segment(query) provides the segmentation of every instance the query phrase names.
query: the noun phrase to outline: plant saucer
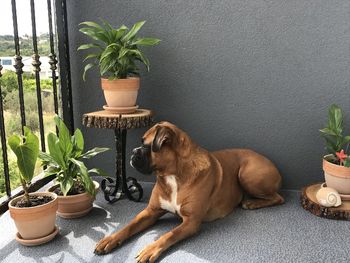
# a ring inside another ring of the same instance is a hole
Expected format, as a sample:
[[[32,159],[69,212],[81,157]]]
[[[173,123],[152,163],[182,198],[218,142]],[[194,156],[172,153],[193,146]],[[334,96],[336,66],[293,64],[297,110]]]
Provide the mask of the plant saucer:
[[[58,234],[59,230],[58,226],[56,224],[54,231],[50,234],[44,237],[39,238],[35,239],[23,239],[19,233],[17,231],[16,236],[16,240],[20,243],[25,246],[35,246],[43,244],[48,242],[51,240]]]
[[[350,199],[350,195],[340,194],[339,194],[342,200],[345,201],[349,201]]]
[[[138,105],[127,107],[111,107],[107,105],[104,105],[103,108],[107,111],[114,113],[123,114],[133,113],[137,110],[139,106]]]

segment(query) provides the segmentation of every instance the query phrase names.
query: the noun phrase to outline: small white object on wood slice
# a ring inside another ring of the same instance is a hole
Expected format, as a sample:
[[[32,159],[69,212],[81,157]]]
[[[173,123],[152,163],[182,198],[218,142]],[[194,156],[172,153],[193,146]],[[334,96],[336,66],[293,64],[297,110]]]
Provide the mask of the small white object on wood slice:
[[[321,206],[328,207],[337,207],[341,205],[341,198],[338,192],[334,189],[330,187],[326,187],[322,185],[321,184],[321,188],[317,191],[316,196],[316,198],[318,202]]]

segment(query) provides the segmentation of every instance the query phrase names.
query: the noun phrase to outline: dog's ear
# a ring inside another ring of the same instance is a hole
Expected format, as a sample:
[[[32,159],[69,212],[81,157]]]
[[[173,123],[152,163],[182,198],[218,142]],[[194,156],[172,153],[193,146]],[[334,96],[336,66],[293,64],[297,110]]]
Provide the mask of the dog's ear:
[[[159,152],[162,146],[166,143],[170,143],[174,135],[174,132],[170,129],[171,128],[159,126],[157,130],[151,146],[152,151],[155,152]]]

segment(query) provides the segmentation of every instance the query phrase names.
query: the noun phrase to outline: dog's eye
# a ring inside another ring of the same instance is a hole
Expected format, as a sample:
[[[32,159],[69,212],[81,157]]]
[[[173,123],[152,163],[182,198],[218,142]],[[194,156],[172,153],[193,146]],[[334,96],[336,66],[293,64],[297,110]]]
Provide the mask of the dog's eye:
[[[141,139],[141,143],[143,146],[144,142],[144,138]]]

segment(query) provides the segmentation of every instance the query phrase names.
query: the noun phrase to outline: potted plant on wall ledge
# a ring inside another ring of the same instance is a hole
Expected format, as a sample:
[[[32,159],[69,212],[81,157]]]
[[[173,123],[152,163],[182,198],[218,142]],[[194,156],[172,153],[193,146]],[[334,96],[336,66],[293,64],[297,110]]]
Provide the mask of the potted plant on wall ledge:
[[[15,239],[24,245],[31,246],[42,244],[47,242],[54,238],[58,232],[58,228],[55,224],[56,220],[56,213],[58,206],[57,194],[53,193],[42,192],[28,193],[28,187],[33,177],[36,163],[39,152],[39,142],[38,137],[31,132],[27,127],[24,127],[24,136],[20,137],[16,135],[12,135],[8,140],[9,145],[11,149],[15,154],[17,158],[17,162],[20,173],[20,178],[24,192],[24,195],[14,198],[9,204],[10,215],[15,222],[18,232]]]
[[[320,130],[322,136],[326,141],[326,149],[328,153],[323,158],[323,168],[327,187],[331,187],[337,190],[343,200],[350,200],[350,159],[349,150],[350,136],[343,136],[343,116],[341,108],[333,103],[329,109],[329,113],[328,126]]]
[[[124,25],[118,28],[113,28],[108,22],[103,21],[102,25],[88,21],[80,24],[86,26],[80,29],[81,32],[99,43],[90,43],[79,46],[78,50],[93,49],[96,51],[87,55],[84,60],[92,59],[94,61],[87,64],[84,69],[83,78],[85,81],[86,72],[94,66],[98,66],[100,70],[101,80],[101,84],[107,104],[104,109],[118,113],[129,113],[134,112],[137,108],[136,102],[140,84],[139,73],[139,68],[136,62],[140,62],[145,65],[149,72],[149,61],[138,47],[143,46],[153,46],[158,44],[161,40],[154,38],[138,38],[136,35],[146,21],[142,21],[134,24],[130,30]]]
[[[47,137],[49,153],[40,152],[39,156],[42,161],[42,165],[47,167],[44,171],[46,175],[56,175],[57,184],[52,187],[47,191],[54,192],[58,195],[58,209],[57,213],[60,217],[67,218],[76,218],[86,215],[92,208],[92,204],[99,186],[98,182],[92,180],[89,174],[94,173],[98,175],[106,175],[103,171],[96,168],[88,170],[82,159],[88,159],[108,150],[108,148],[94,148],[84,153],[84,139],[80,130],[76,129],[73,135],[71,136],[68,129],[62,120],[56,115],[54,119],[59,132],[59,136],[51,132]]]

